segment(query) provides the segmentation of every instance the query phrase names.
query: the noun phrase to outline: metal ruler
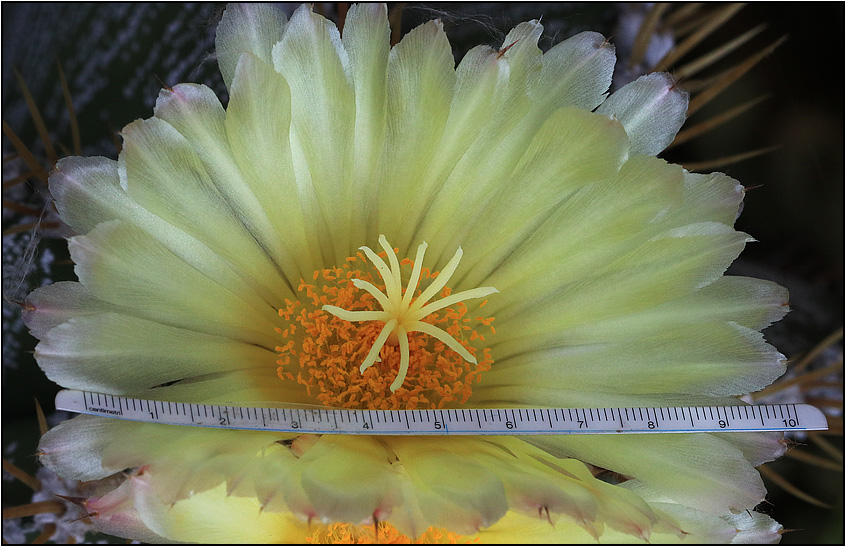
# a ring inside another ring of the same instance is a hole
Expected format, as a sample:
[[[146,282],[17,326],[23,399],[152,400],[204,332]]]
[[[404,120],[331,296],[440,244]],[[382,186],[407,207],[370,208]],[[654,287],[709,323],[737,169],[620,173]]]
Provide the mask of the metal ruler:
[[[171,402],[133,398],[65,389],[56,396],[56,409],[99,416],[150,423],[245,430],[325,434],[401,435],[492,435],[599,434],[794,431],[828,430],[825,414],[808,404],[780,404],[749,406],[587,408],[434,409],[418,410],[359,410],[324,408],[270,408]]]

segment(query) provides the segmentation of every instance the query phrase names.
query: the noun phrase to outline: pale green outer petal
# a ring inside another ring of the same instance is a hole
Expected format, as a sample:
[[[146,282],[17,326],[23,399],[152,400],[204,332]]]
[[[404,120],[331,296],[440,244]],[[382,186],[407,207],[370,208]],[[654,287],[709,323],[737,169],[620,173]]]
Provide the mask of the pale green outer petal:
[[[517,165],[531,156],[527,149],[542,150],[545,143],[537,134],[546,122],[548,132],[556,133],[549,121],[555,111],[574,104],[567,96],[574,81],[590,81],[596,86],[597,103],[608,84],[599,74],[613,66],[613,52],[596,41],[597,35],[586,33],[564,43],[541,58],[536,45],[537,34],[533,25],[527,22],[512,32],[519,40],[498,59],[498,55],[492,58],[500,65],[496,96],[489,110],[493,118],[479,116],[479,123],[487,121],[478,137],[450,172],[431,205],[427,207],[414,236],[408,241],[425,240],[430,243],[430,253],[438,262],[454,251],[445,243],[451,241],[466,243],[468,252],[472,252],[476,239],[463,240],[478,217],[491,218],[487,207],[493,198],[499,203],[520,193],[521,185],[535,179],[527,175],[521,178]],[[560,129],[560,135],[581,128],[586,131],[586,141],[596,137],[604,128],[607,137],[607,119],[597,116],[593,126],[584,127],[584,110],[574,108],[567,111],[572,122]],[[613,154],[619,140],[612,138],[591,155]],[[507,231],[508,226],[521,225],[516,206],[499,231]],[[614,169],[625,159],[626,145],[624,136]],[[610,163],[600,160],[595,163],[600,170],[606,168]],[[543,160],[563,158],[562,154],[544,155]],[[566,184],[548,184],[554,192]],[[536,157],[536,167],[543,168],[545,163]],[[567,115],[558,114],[561,125]],[[554,171],[561,163],[555,163],[549,167]],[[594,165],[586,158],[582,165]],[[497,241],[492,237],[486,237],[485,242]],[[401,233],[409,233],[406,227]],[[585,106],[576,102],[577,107]]]
[[[436,154],[449,114],[456,80],[455,63],[450,45],[440,21],[436,20],[424,24],[409,32],[391,51],[388,62],[387,84],[388,94],[386,169],[387,174],[379,191],[379,213],[378,224],[381,232],[391,234],[401,231],[402,224],[411,222],[413,226],[421,212],[421,199],[428,195],[427,188],[419,188],[421,179],[430,163],[441,160]],[[400,242],[410,245],[414,242]]]
[[[469,51],[456,69],[456,81],[448,118],[437,150],[426,166],[425,174],[420,177],[416,186],[409,186],[403,199],[406,219],[396,227],[396,244],[403,248],[413,248],[416,232],[425,212],[456,165],[469,148],[475,145],[480,134],[496,118],[503,82],[508,76],[508,65],[504,59],[499,59],[496,51],[486,46],[479,46]]]
[[[106,446],[103,457],[105,462],[122,462],[148,475],[157,497],[168,504],[189,498],[196,494],[219,486],[246,467],[258,467],[266,476],[266,480],[278,488],[287,475],[273,475],[267,463],[274,459],[283,459],[288,466],[295,461],[294,456],[275,443],[286,436],[254,432],[234,432],[228,435],[221,435],[216,431],[205,431],[153,430],[140,426],[130,433],[129,428],[114,439],[122,441],[122,447],[113,442]],[[259,500],[255,488],[249,496],[240,496]],[[149,443],[157,449],[152,450],[138,441]]]
[[[530,446],[521,439],[497,437],[474,447],[473,458],[487,466],[503,480],[511,508],[537,518],[554,522],[575,522],[596,536],[606,528],[610,528],[640,537],[648,534],[659,519],[639,497],[595,478],[582,462],[575,460],[565,460],[553,458],[547,453]],[[503,450],[515,459],[505,458],[498,452],[494,453],[495,448]]]
[[[308,275],[301,272],[297,254],[306,250],[304,244],[295,247],[295,255],[281,242],[289,230],[296,233],[296,229],[284,228],[280,231],[279,211],[273,210],[276,204],[258,182],[252,182],[253,169],[267,167],[261,163],[243,174],[239,166],[245,159],[236,160],[240,147],[230,147],[225,121],[226,114],[213,91],[206,86],[191,84],[181,84],[169,89],[162,90],[156,102],[155,116],[166,121],[184,136],[199,159],[211,182],[238,221],[254,240],[262,252],[253,259],[271,263],[277,271],[275,276],[269,277],[268,285],[287,283],[289,296],[293,295],[300,279]],[[265,91],[267,96],[279,99],[276,105],[268,104],[264,94],[259,102],[263,106],[265,119],[283,123],[288,120],[287,88],[277,89],[285,84],[275,81]],[[286,168],[290,174],[291,165],[285,153],[289,150],[286,139],[275,139],[271,129],[264,144],[269,147],[263,151],[273,156],[280,156],[280,165],[269,166]],[[256,140],[264,141],[264,135],[256,132],[250,135],[254,154],[262,150],[254,144]],[[278,116],[267,116],[267,109],[276,106],[280,111]],[[263,62],[256,70],[263,68],[272,73],[272,69]],[[236,95],[236,116],[239,111],[237,107],[240,97]],[[285,219],[290,224],[296,217]],[[260,186],[257,193],[252,186]],[[265,129],[267,125],[262,124],[259,129]],[[281,136],[287,136],[283,128]],[[272,145],[281,145],[280,150]],[[289,192],[295,189],[288,185]],[[276,74],[277,81],[282,79]]]
[[[477,536],[482,544],[622,544],[635,543],[642,544],[681,543],[678,534],[652,530],[647,539],[611,529],[605,529],[598,538],[576,524],[567,522],[557,522],[554,526],[542,519],[515,512],[510,512],[494,525],[479,532]],[[697,543],[704,540],[700,539],[691,543]]]
[[[403,533],[416,537],[431,525],[462,533],[473,533],[496,522],[510,508],[538,518],[538,513],[556,523],[574,522],[596,536],[606,528],[645,537],[657,526],[673,528],[672,522],[663,522],[642,499],[623,489],[597,480],[580,460],[561,460],[514,438],[444,439],[438,445],[416,438],[387,438],[296,435],[160,426],[82,416],[50,431],[41,441],[42,461],[65,477],[94,481],[128,468],[130,488],[144,487],[143,497],[135,499],[141,518],[156,533],[172,539],[187,538],[157,522],[161,516],[160,506],[191,506],[191,500],[222,490],[234,498],[247,498],[258,512],[293,514],[303,520],[361,523],[387,520]],[[124,486],[91,502],[103,508],[125,497]],[[181,513],[180,522],[188,528],[202,524],[204,516]]]
[[[483,439],[442,439],[437,446],[415,439],[393,438],[388,442],[411,481],[405,484],[406,497],[404,505],[396,508],[388,520],[403,533],[416,538],[429,524],[461,533],[474,534],[477,528],[495,520],[509,508],[536,518],[548,519],[556,524],[574,522],[594,535],[606,526],[639,536],[647,533],[658,520],[642,500],[628,492],[595,479],[584,464],[576,460],[560,460],[517,439],[505,437],[491,437]]]
[[[739,213],[739,208],[745,194],[744,187],[736,180],[722,173],[698,174],[685,171],[684,179],[685,199],[684,206],[674,213],[677,218],[677,223],[689,223],[705,221],[714,221],[729,225],[733,225]]]
[[[42,462],[63,477],[80,480],[100,479],[127,468],[147,468],[155,479],[159,497],[169,503],[190,496],[191,492],[206,490],[237,476],[246,468],[257,467],[265,474],[264,481],[279,489],[284,476],[267,472],[266,464],[276,460],[297,461],[292,452],[276,443],[294,436],[279,433],[232,431],[157,425],[85,416],[80,416],[53,429],[43,437],[39,446]],[[255,484],[249,484],[249,495],[256,497]],[[266,458],[262,455],[269,451],[271,456]]]
[[[141,230],[119,221],[110,221],[99,225],[85,236],[76,236],[69,240],[69,248],[77,276],[92,295],[117,307],[125,312],[164,324],[227,337],[272,349],[277,343],[273,330],[278,316],[276,310],[269,305],[258,306],[242,298],[191,267]]]
[[[488,312],[498,317],[511,305],[519,305],[557,289],[570,278],[581,276],[588,277],[596,270],[650,237],[650,220],[657,218],[661,212],[681,202],[682,169],[658,159],[638,156],[624,163],[612,176],[576,189],[550,211],[547,219],[487,277],[477,281],[481,285],[496,286],[502,293],[489,303]],[[621,161],[625,158],[627,139],[621,126],[615,122],[610,125],[603,121],[604,130],[591,131],[592,142],[607,147],[609,159],[615,156]],[[512,222],[519,224],[521,213],[515,209]],[[474,271],[467,280],[471,283],[477,283]],[[593,115],[597,123],[604,118]]]
[[[719,515],[720,522],[689,507],[673,503],[670,499],[640,481],[632,480],[620,485],[625,489],[630,490],[649,502],[650,506],[675,517],[688,534],[685,538],[685,543],[719,543],[746,544],[774,544],[780,542],[782,526],[765,514],[747,510],[738,512],[737,514],[727,513]]]
[[[780,432],[751,432],[749,433],[736,434],[726,433],[714,433],[712,434],[732,444],[740,450],[753,467],[775,460],[782,456],[787,451],[787,444],[784,438],[784,434]]]
[[[429,167],[430,174],[434,171],[442,181],[450,169],[479,135],[482,130],[495,116],[501,93],[501,87],[509,76],[509,66],[506,60],[500,57],[498,52],[489,46],[477,46],[467,52],[455,70],[456,78],[449,114],[440,144],[440,149],[433,160],[437,167]],[[421,198],[429,193],[421,188]]]
[[[498,187],[493,188],[491,197],[480,197],[477,204],[478,212],[472,213],[466,196],[459,202],[467,209],[452,212],[465,225],[453,233],[441,231],[438,238],[462,241],[468,252],[463,271],[472,273],[473,280],[468,284],[483,283],[488,274],[506,263],[514,251],[557,213],[559,205],[567,200],[582,187],[615,177],[625,159],[626,138],[619,124],[606,118],[574,108],[562,108],[551,114],[524,151],[521,158]],[[464,283],[460,277],[455,286],[460,287]]]
[[[282,10],[273,5],[257,3],[232,3],[227,6],[216,32],[215,50],[221,72],[225,83],[231,92],[237,64],[243,52],[251,53],[266,63],[272,64],[271,53],[272,47],[283,37],[288,20]]]
[[[382,442],[374,438],[338,436],[323,436],[296,461],[290,479],[285,483],[299,482],[311,512],[306,512],[289,503],[296,512],[309,518],[314,517],[340,522],[356,523],[369,520],[375,515],[382,521],[395,506],[403,501],[388,454]]]
[[[504,487],[499,478],[470,457],[465,457],[450,450],[444,450],[431,443],[401,441],[392,444],[392,448],[398,457],[410,480],[410,487],[405,492],[406,497],[414,499],[419,507],[424,523],[430,523],[460,533],[473,533],[478,529],[495,523],[507,510]]]
[[[308,228],[299,199],[290,146],[290,91],[286,82],[271,66],[249,53],[244,53],[239,61],[231,88],[224,126],[232,156],[243,176],[240,180],[252,191],[256,198],[256,213],[266,215],[275,230],[267,232],[273,240],[266,243],[274,252],[289,283],[295,287],[300,278],[307,278],[319,265],[319,256],[312,256],[319,247],[315,234]],[[250,208],[244,213],[250,216]]]
[[[102,157],[68,157],[60,160],[56,165],[56,170],[50,175],[49,182],[50,192],[54,199],[60,218],[78,233],[85,234],[101,222],[120,218],[143,217],[144,213],[138,205],[134,203],[120,186],[117,161]]]
[[[451,172],[426,215],[419,231],[419,237],[427,241],[438,242],[460,241],[468,254],[462,263],[462,272],[476,271],[475,263],[490,252],[494,253],[479,270],[485,275],[498,257],[505,256],[530,235],[545,218],[555,213],[555,207],[579,187],[614,175],[625,159],[627,141],[621,126],[607,118],[573,108],[563,108],[550,115],[538,132],[527,134],[524,125],[516,128],[497,146],[486,146],[485,138],[479,138]],[[430,255],[444,260],[454,251],[444,244],[430,243]],[[472,287],[460,280],[453,288],[459,290]],[[573,155],[559,153],[562,146],[573,150]]]
[[[536,437],[528,439],[532,444],[547,450],[559,457],[573,457],[638,479],[677,502],[714,515],[724,514],[727,509],[736,512],[755,506],[764,499],[766,491],[760,477],[741,451],[730,443],[713,435],[703,434],[657,434],[646,436],[614,435],[588,436],[584,435]]]
[[[712,516],[678,504],[658,502],[650,502],[649,508],[673,525],[666,527],[659,523],[645,539],[608,529],[597,539],[593,537],[585,530],[571,523],[559,522],[552,526],[544,520],[511,511],[495,525],[480,532],[477,536],[483,544],[548,544],[555,543],[578,544],[625,544],[632,543],[645,544],[684,544],[777,543],[780,538],[780,525],[762,513]],[[682,528],[683,533],[676,530]]]
[[[688,93],[679,88],[667,73],[653,73],[642,76],[618,90],[605,100],[597,109],[598,113],[615,116],[623,125],[631,140],[631,154],[657,155],[672,142],[685,120],[688,103]]]
[[[742,395],[762,388],[785,372],[784,357],[765,342],[760,332],[730,323],[705,323],[700,325],[679,327],[671,331],[657,330],[629,340],[578,339],[568,343],[566,333],[562,333],[559,346],[545,350],[528,350],[496,362],[481,381],[490,385],[539,386],[554,382],[576,389],[624,393],[686,393],[708,395]]]
[[[674,503],[653,502],[649,504],[655,511],[660,512],[675,520],[685,533],[681,538],[673,534],[656,534],[656,538],[650,537],[650,543],[713,544],[728,544],[737,534],[737,530],[721,516],[709,515],[682,505]]]
[[[313,397],[309,396],[303,387],[296,383],[280,381],[275,375],[275,360],[265,360],[257,366],[253,363],[249,363],[243,368],[225,372],[207,374],[188,378],[179,382],[143,392],[144,398],[168,401],[197,402],[224,404],[234,404],[240,406],[272,406],[282,401],[286,403],[301,403],[313,405],[319,402]]]
[[[41,445],[42,461],[64,477],[85,480],[99,479],[126,468],[138,469],[153,490],[154,497],[169,505],[225,483],[227,492],[233,496],[251,498],[258,508],[274,512],[293,513],[304,519],[314,518],[335,522],[359,522],[377,515],[382,521],[402,499],[396,475],[383,443],[371,437],[301,436],[269,432],[223,430],[155,425],[98,418],[83,418],[67,422],[43,437]]]
[[[499,153],[490,157],[508,156],[508,161],[513,162],[519,160],[519,152],[544,120],[525,122],[524,118],[531,108],[532,102],[528,94],[530,88],[539,77],[542,70],[542,53],[537,44],[543,27],[536,21],[522,22],[509,32],[495,56],[497,67],[497,84],[491,105],[479,114],[484,116],[479,122],[485,126],[470,149],[470,154],[463,161],[470,165],[484,166],[488,161],[487,156],[492,154],[496,149]],[[458,76],[460,85],[463,70],[459,69]],[[459,105],[460,96],[456,96],[454,104]],[[461,64],[465,64],[466,55]],[[457,94],[462,88],[456,88]]]
[[[780,542],[783,526],[765,514],[754,512],[748,512],[744,511],[737,514],[722,517],[738,530],[737,534],[732,540],[732,544],[775,544]]]
[[[350,61],[334,24],[313,13],[309,6],[303,5],[294,13],[283,38],[273,49],[273,66],[286,79],[291,91],[291,137],[294,169],[310,229],[319,234],[323,263],[328,265],[342,262],[362,241],[351,241],[352,225],[363,222],[359,211],[353,211],[353,197],[358,190],[352,183],[353,147],[356,107],[350,72]]]
[[[41,463],[63,478],[84,481],[101,479],[125,469],[119,462],[114,468],[103,462],[102,455],[105,447],[123,427],[127,427],[127,423],[112,419],[81,415],[66,421],[52,428],[42,436],[39,445],[39,458]]]
[[[504,177],[511,173],[543,120],[536,124],[524,120],[531,104],[528,94],[528,80],[536,79],[541,71],[541,50],[536,46],[542,27],[536,21],[519,24],[507,37],[499,52],[485,47],[473,48],[462,60],[455,72],[455,81],[449,113],[439,147],[427,166],[428,171],[417,188],[410,188],[407,192],[413,199],[405,197],[405,217],[395,215],[398,224],[385,227],[388,232],[397,232],[399,249],[411,248],[423,239],[430,244],[429,257],[435,259],[435,263],[446,262],[455,250],[454,241],[434,239],[433,232],[444,226],[452,230],[461,225],[466,212],[484,209],[478,199],[489,199],[495,190],[502,186]],[[457,201],[471,205],[459,208],[460,214],[455,214]],[[453,78],[450,70],[445,72],[444,78]]]
[[[495,312],[500,330],[494,345],[500,360],[523,351],[559,345],[563,331],[574,326],[612,317],[636,313],[683,296],[715,280],[741,251],[749,237],[724,225],[710,224],[690,227],[684,231],[670,231],[631,248],[610,259],[582,265],[575,260],[571,272],[563,264],[552,274],[559,273],[561,279],[551,286],[545,283],[543,292],[531,288],[528,282],[510,289],[499,289],[512,304],[506,309]],[[519,301],[519,295],[526,295],[525,299]]]
[[[87,158],[69,157],[59,161],[50,179],[50,190],[55,199],[60,217],[79,233],[84,234],[100,223],[117,219],[133,224],[161,243],[193,268],[211,278],[260,309],[265,303],[255,292],[256,282],[251,282],[248,276],[240,273],[217,253],[191,236],[155,215],[132,200],[121,186],[118,162],[102,157]]]
[[[119,158],[119,171],[122,186],[136,203],[176,227],[193,236],[242,271],[246,280],[271,305],[281,307],[283,297],[291,294],[277,267],[246,226],[237,209],[218,188],[189,141],[165,120],[154,117],[146,120],[137,120],[123,129],[124,147]]]
[[[166,400],[236,402],[241,404],[283,401],[314,403],[302,387],[292,383],[267,381],[275,368],[276,352],[234,340],[171,327],[132,316],[112,313],[120,307],[94,298],[80,282],[60,282],[34,291],[28,298],[23,313],[25,321],[33,334],[43,341],[36,347],[36,359],[48,376],[65,387],[113,393],[133,393],[143,397]],[[142,391],[167,382],[172,384],[150,391]]]
[[[350,60],[350,72],[355,93],[355,108],[354,149],[352,175],[357,190],[352,197],[352,210],[358,212],[360,220],[351,226],[351,241],[363,243],[379,235],[375,225],[377,201],[372,198],[387,175],[381,165],[386,151],[388,87],[387,73],[390,50],[390,28],[388,22],[386,4],[359,3],[351,6],[347,14],[342,41]],[[392,237],[391,242],[396,245],[396,240]]]
[[[64,281],[37,289],[28,295],[22,314],[25,323],[34,337],[42,340],[48,331],[74,317],[82,317],[102,312],[113,311],[115,307],[92,296],[81,283]]]
[[[538,79],[529,82],[529,94],[533,101],[535,115],[546,116],[558,108],[569,106],[591,111],[600,104],[611,83],[616,57],[614,47],[600,34],[593,32],[583,32],[557,44],[543,55],[542,69]]]
[[[520,103],[525,103],[530,89],[535,87],[543,69],[543,53],[537,45],[543,30],[542,26],[537,19],[520,23],[510,31],[503,41],[500,50],[505,50],[501,57],[506,61],[508,68],[508,80],[503,91],[503,97],[500,114],[512,114],[504,117],[511,118],[513,123],[518,115],[525,112]]]
[[[276,355],[275,351],[231,339],[168,326],[160,323],[114,313],[97,313],[75,317],[51,330],[43,336],[36,349],[36,360],[51,380],[67,388],[114,394],[137,394],[165,383],[195,379],[209,374],[236,373],[245,369],[259,368],[272,377]]]
[[[782,318],[788,311],[788,290],[772,282],[746,277],[725,276],[685,296],[633,314],[608,318],[603,320],[576,325],[566,330],[568,341],[605,341],[609,342],[635,338],[657,332],[666,331],[679,327],[688,327],[715,322],[732,322],[757,331]]]

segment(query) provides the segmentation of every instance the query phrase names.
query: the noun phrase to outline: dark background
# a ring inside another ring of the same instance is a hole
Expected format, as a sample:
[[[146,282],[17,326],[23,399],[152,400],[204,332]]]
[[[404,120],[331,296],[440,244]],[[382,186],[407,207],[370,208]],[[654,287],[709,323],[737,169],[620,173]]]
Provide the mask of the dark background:
[[[775,152],[712,170],[721,170],[751,188],[737,226],[760,241],[750,245],[729,272],[772,279],[790,289],[793,312],[765,334],[788,357],[806,351],[843,324],[844,204],[844,96],[843,91],[844,3],[751,3],[692,53],[689,60],[763,22],[768,29],[722,62],[714,73],[732,66],[785,34],[789,40],[689,121],[690,125],[765,93],[770,96],[748,112],[711,133],[663,154],[669,160],[683,165],[778,145]],[[5,2],[2,6],[2,118],[23,141],[42,157],[44,152],[12,69],[17,69],[32,92],[54,140],[71,147],[69,123],[55,62],[61,59],[80,124],[83,154],[116,157],[115,132],[135,118],[149,117],[161,83],[204,82],[225,98],[225,89],[210,52],[223,4],[34,4]],[[36,467],[31,455],[37,442],[33,400],[36,395],[49,413],[55,388],[36,367],[30,353],[35,341],[21,328],[15,303],[36,286],[73,277],[63,242],[46,234],[30,267],[22,267],[29,233],[3,236],[4,273],[2,410],[4,455],[30,471]],[[613,38],[621,9],[618,4],[498,3],[408,4],[403,14],[403,31],[433,17],[441,15],[458,56],[479,42],[498,46],[507,31],[517,22],[543,16],[543,49],[577,32],[591,28]],[[783,543],[843,543],[843,474],[786,459],[772,467],[811,494],[834,506],[827,510],[799,500],[769,484],[771,506],[763,509],[794,532],[784,535]],[[46,199],[44,188],[35,183],[3,190],[4,206],[10,199],[41,209]],[[4,182],[16,175],[13,163],[4,160],[13,148],[3,137]],[[4,208],[3,229],[32,219]],[[21,485],[3,481],[4,507],[9,497],[27,495]],[[828,437],[841,446],[843,437]]]

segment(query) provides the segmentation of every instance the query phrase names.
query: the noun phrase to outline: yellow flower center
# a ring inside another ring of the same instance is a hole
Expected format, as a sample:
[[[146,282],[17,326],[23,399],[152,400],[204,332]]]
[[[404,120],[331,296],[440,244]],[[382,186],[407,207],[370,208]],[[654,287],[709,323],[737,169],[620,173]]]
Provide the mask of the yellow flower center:
[[[447,284],[457,267],[462,255],[460,247],[441,273],[421,267],[427,244],[423,243],[418,248],[415,260],[400,259],[383,235],[378,239],[384,251],[381,255],[364,246],[356,256],[347,258],[343,266],[320,270],[313,274],[314,285],[301,281],[299,289],[306,296],[298,301],[288,301],[279,313],[289,324],[276,330],[289,341],[279,348],[278,373],[280,378],[300,382],[326,406],[390,409],[409,408],[440,408],[452,401],[464,403],[471,394],[471,383],[492,364],[489,348],[479,350],[468,343],[477,340],[484,342],[484,335],[476,331],[464,300],[481,298],[497,291],[491,287],[482,287],[453,294]],[[382,280],[376,285],[372,274],[364,268],[369,258]],[[484,325],[493,332],[492,317],[475,317],[475,325]],[[402,289],[402,267],[412,267],[407,287]],[[421,281],[431,281],[422,291],[417,288]],[[431,301],[439,293],[443,298]]]

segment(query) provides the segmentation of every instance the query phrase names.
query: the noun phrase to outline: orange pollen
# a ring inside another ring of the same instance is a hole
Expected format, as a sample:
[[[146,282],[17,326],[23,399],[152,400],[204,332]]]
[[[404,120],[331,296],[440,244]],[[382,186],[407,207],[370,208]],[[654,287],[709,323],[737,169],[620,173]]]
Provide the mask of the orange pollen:
[[[460,248],[441,273],[421,267],[426,244],[420,246],[415,260],[397,260],[396,252],[381,235],[380,243],[386,251],[378,255],[365,246],[355,257],[348,257],[342,266],[315,271],[312,284],[301,280],[298,291],[304,295],[297,301],[286,301],[286,307],[278,310],[287,327],[275,329],[281,336],[277,374],[281,379],[300,383],[324,405],[335,407],[381,409],[442,408],[449,403],[464,404],[472,394],[472,383],[480,381],[480,374],[490,369],[493,360],[489,348],[481,348],[486,336],[475,329],[483,327],[492,334],[494,317],[471,317],[463,300],[483,297],[497,291],[489,286],[456,293],[446,286],[462,255]],[[403,267],[412,271],[404,294],[401,284]],[[382,279],[378,284],[367,267],[367,258],[372,262]],[[421,280],[430,282],[422,291],[417,288]],[[441,300],[430,301],[438,293]],[[381,257],[388,257],[389,267]]]
[[[468,536],[463,536],[438,528],[430,527],[417,538],[412,538],[402,534],[388,522],[379,522],[378,524],[360,525],[337,523],[316,527],[305,539],[307,543],[314,544],[471,544],[479,542],[479,538]]]

